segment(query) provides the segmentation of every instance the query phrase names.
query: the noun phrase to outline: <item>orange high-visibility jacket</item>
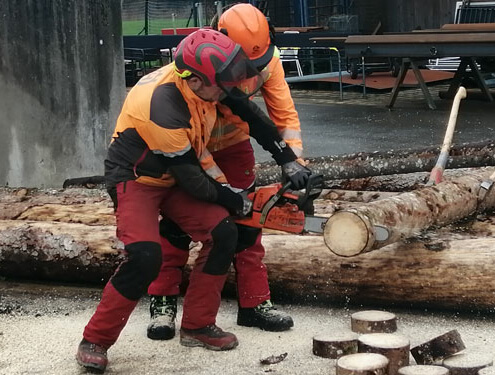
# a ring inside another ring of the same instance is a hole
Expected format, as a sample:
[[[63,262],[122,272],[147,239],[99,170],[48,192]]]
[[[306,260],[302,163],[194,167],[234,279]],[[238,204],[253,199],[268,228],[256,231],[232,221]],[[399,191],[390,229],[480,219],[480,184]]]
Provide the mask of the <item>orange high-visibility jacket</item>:
[[[290,94],[290,90],[285,80],[285,74],[280,60],[277,53],[267,66],[268,74],[261,90],[268,112],[269,116],[276,126],[280,135],[291,148],[297,157],[301,157],[303,150],[299,117],[295,108],[294,103]],[[220,104],[218,105],[220,113],[219,118],[212,132],[210,141],[208,144],[208,149],[213,152],[218,151],[249,139],[249,126],[238,117],[232,114],[232,111],[226,106]]]
[[[132,180],[149,185],[169,187],[175,184],[175,180],[168,172],[168,167],[174,163],[180,163],[185,154],[193,150],[202,167],[210,176],[214,176],[218,182],[226,182],[225,178],[214,162],[206,147],[212,130],[217,118],[217,103],[204,101],[191,91],[186,81],[176,75],[172,63],[142,78],[131,90],[128,94],[118,119],[105,163],[106,176],[110,186],[123,181]]]

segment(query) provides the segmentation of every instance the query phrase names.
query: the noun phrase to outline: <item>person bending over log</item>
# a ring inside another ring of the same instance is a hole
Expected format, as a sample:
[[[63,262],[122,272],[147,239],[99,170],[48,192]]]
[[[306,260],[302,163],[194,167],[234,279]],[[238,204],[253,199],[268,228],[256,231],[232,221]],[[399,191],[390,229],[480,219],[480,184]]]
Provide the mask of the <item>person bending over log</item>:
[[[117,123],[105,163],[106,184],[115,206],[118,238],[124,243],[126,256],[104,288],[101,301],[86,327],[76,355],[79,364],[93,371],[104,372],[108,363],[107,350],[114,344],[139,300],[159,273],[162,256],[167,257],[166,249],[161,247],[159,231],[159,213],[172,220],[191,235],[193,240],[202,242],[203,246],[191,274],[189,287],[185,296],[184,309],[180,333],[180,344],[187,346],[201,346],[215,350],[229,350],[239,345],[236,336],[219,328],[215,322],[220,303],[220,296],[237,243],[237,228],[231,215],[243,216],[250,212],[252,205],[246,194],[237,193],[208,176],[205,171],[214,167],[214,159],[202,157],[217,117],[217,102],[223,95],[251,95],[258,90],[264,80],[239,46],[221,32],[209,29],[197,31],[184,38],[177,48],[174,62],[142,78],[128,94]]]

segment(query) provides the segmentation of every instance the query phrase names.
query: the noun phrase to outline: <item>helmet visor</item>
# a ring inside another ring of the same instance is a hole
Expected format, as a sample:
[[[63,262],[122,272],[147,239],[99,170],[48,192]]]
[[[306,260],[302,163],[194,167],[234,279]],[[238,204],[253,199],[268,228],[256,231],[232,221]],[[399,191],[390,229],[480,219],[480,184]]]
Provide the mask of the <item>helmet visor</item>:
[[[217,85],[229,96],[235,98],[246,98],[252,96],[260,89],[264,82],[263,77],[252,62],[247,57],[240,46],[235,54],[234,52],[215,75]]]

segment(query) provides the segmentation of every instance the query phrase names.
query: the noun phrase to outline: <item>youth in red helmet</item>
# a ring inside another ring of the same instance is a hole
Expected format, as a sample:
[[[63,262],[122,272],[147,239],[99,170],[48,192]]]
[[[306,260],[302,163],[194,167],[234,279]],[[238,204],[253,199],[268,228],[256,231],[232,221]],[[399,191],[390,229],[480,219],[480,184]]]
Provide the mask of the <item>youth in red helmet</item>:
[[[201,29],[185,37],[178,46],[174,57],[175,61],[175,68],[178,75],[184,79],[194,75],[200,78],[206,86],[218,86],[228,95],[234,97],[249,97],[256,93],[261,87],[264,81],[256,68],[250,61],[241,47],[224,34],[212,29]]]

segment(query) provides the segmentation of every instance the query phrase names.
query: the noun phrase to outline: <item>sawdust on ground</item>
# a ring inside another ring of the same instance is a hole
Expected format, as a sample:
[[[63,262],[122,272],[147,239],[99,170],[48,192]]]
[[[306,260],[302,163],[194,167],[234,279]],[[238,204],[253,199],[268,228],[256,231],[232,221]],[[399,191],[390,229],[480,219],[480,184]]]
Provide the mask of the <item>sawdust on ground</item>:
[[[181,346],[177,337],[169,341],[153,341],[146,338],[146,328],[148,321],[148,305],[146,297],[139,304],[117,342],[109,351],[110,363],[106,374],[220,374],[225,375],[236,374],[335,374],[335,360],[321,358],[312,354],[312,339],[314,335],[350,330],[350,317],[352,313],[370,308],[317,306],[278,305],[293,316],[296,326],[288,332],[275,333],[237,326],[235,321],[237,305],[234,300],[223,300],[217,322],[220,327],[237,335],[240,345],[235,350],[224,352],[214,352],[199,348],[189,348]],[[73,358],[84,327],[94,311],[99,299],[100,289],[13,283],[0,280],[0,375],[29,374],[58,375],[86,373]],[[402,309],[386,309],[398,315],[398,334],[408,337],[412,347],[453,329],[459,331],[466,346],[472,350],[494,356],[495,348],[495,323],[490,313],[459,314],[454,312],[409,311]],[[287,357],[280,363],[269,365],[261,365],[260,360],[273,355],[277,356],[287,352]]]

